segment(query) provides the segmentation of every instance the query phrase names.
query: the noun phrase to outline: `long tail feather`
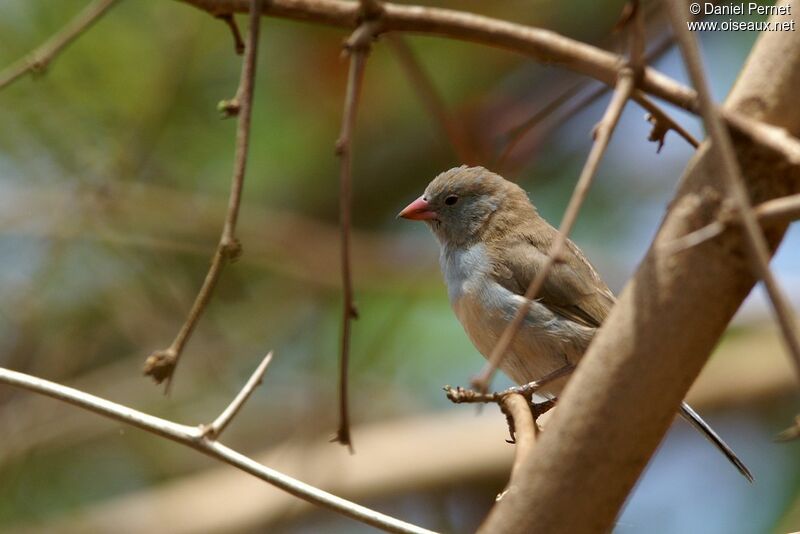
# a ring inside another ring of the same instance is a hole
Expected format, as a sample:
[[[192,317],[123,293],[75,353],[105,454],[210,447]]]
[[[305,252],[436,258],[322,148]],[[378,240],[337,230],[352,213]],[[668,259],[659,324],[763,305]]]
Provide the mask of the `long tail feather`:
[[[727,458],[741,473],[749,482],[753,482],[754,478],[749,470],[733,451],[711,427],[694,411],[692,407],[685,402],[682,402],[680,410],[680,415],[701,433],[724,454]]]

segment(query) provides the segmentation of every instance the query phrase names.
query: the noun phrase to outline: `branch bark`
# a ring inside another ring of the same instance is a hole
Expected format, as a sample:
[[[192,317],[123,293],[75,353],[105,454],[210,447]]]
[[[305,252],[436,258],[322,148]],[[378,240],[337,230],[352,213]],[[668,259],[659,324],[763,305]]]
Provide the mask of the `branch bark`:
[[[620,56],[551,31],[461,11],[423,6],[381,3],[381,32],[395,31],[435,35],[482,44],[515,52],[545,63],[552,63],[599,80],[610,86],[615,86],[620,67],[625,60]],[[360,3],[344,0],[274,0],[264,3],[262,13],[266,15],[343,27],[356,28],[360,22]],[[697,95],[693,90],[651,68],[646,68],[638,87],[681,108],[697,113]],[[247,11],[247,0],[179,0],[215,15]]]
[[[523,470],[519,485],[494,508],[483,527],[483,532],[593,532],[610,530],[622,504],[671,423],[679,405],[729,321],[755,282],[741,230],[732,228],[720,235],[718,239],[676,255],[664,253],[662,245],[718,219],[722,208],[723,178],[706,142],[689,163],[678,192],[650,250],[565,389],[546,432],[539,439]],[[800,109],[796,104],[796,89],[800,84],[800,32],[768,32],[761,35],[727,101],[726,108],[788,130],[794,136],[800,131]],[[734,145],[753,204],[800,192],[800,172],[768,147],[756,145],[750,138],[734,132]],[[774,252],[786,226],[777,226],[765,230],[770,252]]]

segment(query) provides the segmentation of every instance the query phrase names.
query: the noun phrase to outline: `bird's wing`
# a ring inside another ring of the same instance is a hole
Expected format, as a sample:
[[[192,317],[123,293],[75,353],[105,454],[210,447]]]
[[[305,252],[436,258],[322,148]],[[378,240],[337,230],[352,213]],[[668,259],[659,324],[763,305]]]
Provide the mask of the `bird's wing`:
[[[614,296],[576,245],[568,240],[565,254],[565,261],[556,263],[550,272],[537,296],[536,300],[561,316],[588,327],[599,327],[607,316],[615,301]],[[524,295],[528,287],[547,259],[546,254],[550,244],[536,239],[535,233],[518,233],[512,238],[496,244],[496,254],[491,254],[493,261],[493,273],[497,281],[507,289],[519,295]]]

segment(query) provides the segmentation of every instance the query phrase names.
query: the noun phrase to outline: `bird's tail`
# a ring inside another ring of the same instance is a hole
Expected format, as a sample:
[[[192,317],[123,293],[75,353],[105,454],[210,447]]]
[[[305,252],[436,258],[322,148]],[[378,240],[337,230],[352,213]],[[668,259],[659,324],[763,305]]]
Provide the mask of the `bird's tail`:
[[[730,462],[734,465],[749,482],[753,482],[753,476],[749,470],[733,451],[711,427],[694,411],[692,407],[683,401],[680,408],[680,415],[700,432],[725,455]]]

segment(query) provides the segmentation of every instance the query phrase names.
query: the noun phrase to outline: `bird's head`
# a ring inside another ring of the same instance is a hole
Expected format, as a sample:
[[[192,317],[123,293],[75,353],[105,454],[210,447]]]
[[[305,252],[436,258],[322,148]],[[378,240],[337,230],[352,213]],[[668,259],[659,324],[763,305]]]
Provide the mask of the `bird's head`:
[[[440,173],[426,188],[424,194],[403,209],[397,216],[412,220],[422,220],[428,224],[443,246],[465,246],[482,239],[488,230],[502,231],[502,227],[513,223],[513,218],[521,216],[530,216],[530,212],[535,212],[525,192],[517,185],[482,167],[472,167],[462,166]]]

